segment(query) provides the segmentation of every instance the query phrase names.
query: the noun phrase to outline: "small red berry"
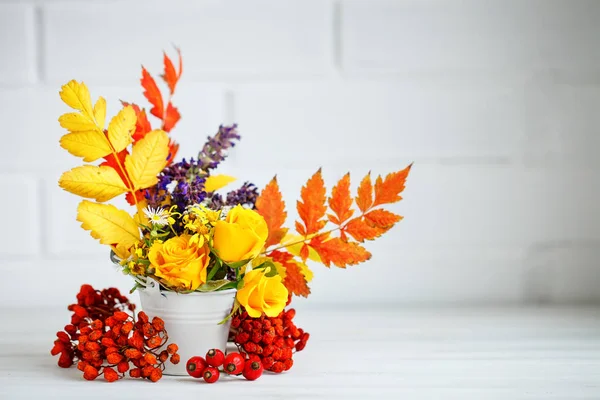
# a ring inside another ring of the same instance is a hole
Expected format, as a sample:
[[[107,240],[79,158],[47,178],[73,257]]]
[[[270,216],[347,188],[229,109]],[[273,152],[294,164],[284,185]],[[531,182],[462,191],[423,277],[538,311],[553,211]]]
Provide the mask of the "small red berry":
[[[243,376],[248,380],[252,381],[257,379],[262,375],[263,371],[263,366],[261,362],[257,361],[247,362],[243,370]]]
[[[198,356],[194,356],[187,361],[186,366],[187,373],[191,376],[195,378],[200,378],[203,374],[204,371],[208,365],[206,361],[203,357]]]
[[[167,346],[167,352],[172,355],[173,354],[175,354],[179,349],[177,345],[178,344],[172,343]]]
[[[244,358],[240,353],[235,352],[229,354],[225,357],[224,364],[224,371],[229,374],[233,375],[237,375],[243,372],[245,362]]]
[[[212,383],[216,382],[219,378],[220,374],[218,369],[214,367],[210,366],[204,370],[202,375],[204,380],[208,383]]]
[[[171,363],[176,364],[178,364],[180,361],[180,355],[176,353],[177,354],[173,354],[170,359]]]
[[[209,365],[214,367],[218,367],[222,365],[225,359],[225,355],[224,354],[221,350],[217,349],[210,349],[206,354],[206,361]]]
[[[119,377],[116,371],[113,369],[109,367],[105,367],[103,371],[104,376],[105,380],[109,382],[113,382],[119,379]]]

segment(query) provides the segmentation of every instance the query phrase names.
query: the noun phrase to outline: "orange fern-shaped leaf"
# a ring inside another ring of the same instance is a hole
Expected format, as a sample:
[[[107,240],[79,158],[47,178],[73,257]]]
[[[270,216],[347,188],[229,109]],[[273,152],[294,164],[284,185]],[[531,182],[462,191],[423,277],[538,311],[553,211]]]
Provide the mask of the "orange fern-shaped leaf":
[[[354,242],[347,242],[339,238],[327,238],[327,235],[319,235],[311,239],[310,245],[319,255],[323,263],[328,267],[332,264],[338,267],[344,268],[349,265],[355,265],[368,260],[371,258],[371,253],[366,250],[365,248]]]
[[[373,203],[373,187],[371,181],[370,173],[364,177],[359,186],[357,196],[355,199],[356,203],[360,210],[363,213],[371,207]]]
[[[179,58],[179,72],[176,71],[173,63],[166,53],[164,53],[163,61],[164,63],[164,72],[161,76],[168,86],[170,91],[171,96],[175,91],[176,85],[181,75],[182,71],[182,60],[181,53],[179,49],[177,49],[178,54]]]
[[[293,256],[290,253],[277,251],[270,252],[273,261],[281,263],[285,268],[285,276],[283,283],[291,294],[306,297],[310,294],[310,288],[309,288],[305,277],[302,273],[298,264],[293,260]]]
[[[280,243],[287,232],[287,228],[282,228],[282,225],[285,223],[287,216],[285,209],[285,204],[278,186],[276,177],[274,177],[262,191],[256,201],[256,210],[264,218],[267,223],[269,234],[266,243],[266,247]]]
[[[348,234],[353,237],[356,241],[360,242],[364,242],[366,240],[373,240],[379,237],[385,231],[375,226],[373,226],[368,223],[361,217],[359,217],[350,221],[344,228],[344,232]]]
[[[374,188],[375,196],[373,206],[390,203],[394,203],[399,201],[403,198],[399,195],[404,189],[407,176],[412,166],[412,164],[400,171],[388,174],[383,180],[380,175],[376,180]]]
[[[320,168],[307,182],[301,191],[301,201],[297,201],[297,209],[300,217],[304,224],[303,229],[298,230],[301,235],[308,235],[317,232],[323,228],[327,222],[324,218],[327,208],[325,204],[326,200],[326,191]],[[301,224],[296,224],[297,227]]]
[[[330,209],[336,214],[334,215],[328,214],[329,220],[336,225],[340,225],[352,217],[354,210],[351,210],[353,200],[350,194],[350,174],[348,173],[332,188],[332,195],[328,201]]]
[[[364,215],[365,221],[370,225],[377,228],[386,230],[386,231],[393,227],[396,223],[400,221],[403,217],[383,209],[379,209],[368,212]]]
[[[166,132],[170,132],[179,120],[180,120],[181,116],[177,108],[173,106],[170,101],[167,106],[166,112],[163,123],[162,129]]]

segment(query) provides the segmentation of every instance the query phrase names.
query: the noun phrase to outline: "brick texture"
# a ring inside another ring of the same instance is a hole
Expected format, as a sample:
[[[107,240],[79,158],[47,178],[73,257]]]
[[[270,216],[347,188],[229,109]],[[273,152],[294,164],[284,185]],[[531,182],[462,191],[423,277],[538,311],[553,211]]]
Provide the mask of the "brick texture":
[[[132,281],[116,272],[108,260],[108,251],[82,230],[75,218],[78,199],[56,187],[60,173],[80,163],[57,145],[63,132],[56,119],[68,109],[59,100],[60,85],[72,79],[85,80],[94,96],[107,97],[110,117],[118,111],[120,99],[145,104],[139,84],[141,63],[157,77],[162,67],[161,50],[181,46],[184,56],[184,74],[174,99],[183,117],[172,135],[181,144],[180,157],[192,157],[221,123],[239,123],[242,140],[219,171],[264,186],[276,173],[288,207],[290,224],[296,218],[295,203],[306,180],[321,166],[328,188],[350,170],[354,189],[364,173],[384,174],[415,161],[403,200],[391,210],[406,217],[396,228],[378,241],[366,244],[374,255],[369,263],[342,271],[315,266],[311,301],[298,301],[298,307],[356,303],[401,304],[567,303],[600,301],[600,257],[599,168],[600,47],[596,44],[600,29],[600,3],[592,0],[468,1],[367,0],[149,1],[0,1],[0,113],[2,144],[0,148],[3,224],[0,246],[1,302],[12,305],[23,290],[38,294],[20,304],[67,305],[82,282],[128,289]]]

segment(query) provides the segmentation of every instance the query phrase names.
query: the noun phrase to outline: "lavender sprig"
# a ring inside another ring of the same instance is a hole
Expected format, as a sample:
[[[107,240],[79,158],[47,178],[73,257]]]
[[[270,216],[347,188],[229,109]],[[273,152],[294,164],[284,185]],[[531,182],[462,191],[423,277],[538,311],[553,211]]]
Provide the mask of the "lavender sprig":
[[[202,150],[198,153],[198,168],[203,171],[209,172],[208,171],[217,167],[219,163],[225,159],[227,155],[227,150],[235,146],[235,141],[240,139],[240,136],[237,131],[237,124],[233,124],[232,126],[220,126],[218,132],[212,137],[208,137],[208,139]]]

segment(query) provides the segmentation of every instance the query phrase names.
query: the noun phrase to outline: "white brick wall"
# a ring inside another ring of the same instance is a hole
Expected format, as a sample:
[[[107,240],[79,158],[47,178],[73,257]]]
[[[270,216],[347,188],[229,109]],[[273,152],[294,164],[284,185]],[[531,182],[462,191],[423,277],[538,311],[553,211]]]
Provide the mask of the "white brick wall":
[[[293,205],[305,180],[321,165],[330,186],[349,169],[355,185],[366,172],[385,173],[415,161],[403,202],[392,208],[407,218],[392,232],[369,247],[375,255],[370,263],[343,271],[316,267],[312,298],[299,306],[357,302],[420,303],[461,303],[584,302],[600,300],[600,214],[599,210],[600,90],[600,2],[580,0],[438,1],[392,0],[126,1],[91,0],[85,1],[0,0],[0,115],[3,144],[0,150],[3,220],[0,247],[0,302],[13,305],[66,304],[82,282],[127,289],[131,281],[112,270],[106,250],[80,229],[75,219],[76,198],[56,187],[60,173],[78,162],[57,145],[62,132],[56,120],[65,110],[58,97],[60,85],[73,78],[87,81],[94,95],[107,97],[112,114],[118,109],[118,99],[142,101],[138,84],[141,62],[156,75],[161,67],[161,51],[176,43],[184,53],[184,75],[174,100],[184,116],[173,136],[182,144],[180,156],[192,156],[221,122],[239,122],[243,139],[221,170],[262,186],[276,173],[289,206]]]

